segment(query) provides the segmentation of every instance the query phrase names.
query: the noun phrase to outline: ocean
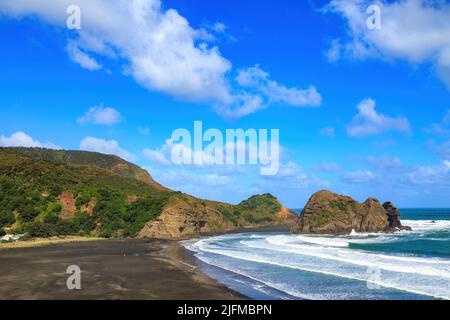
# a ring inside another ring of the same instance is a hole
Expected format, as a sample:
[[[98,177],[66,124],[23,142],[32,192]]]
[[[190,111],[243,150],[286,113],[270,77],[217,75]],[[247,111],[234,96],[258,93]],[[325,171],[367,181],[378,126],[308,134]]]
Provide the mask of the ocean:
[[[450,299],[450,209],[401,209],[402,224],[413,228],[412,232],[403,231],[393,234],[373,233],[361,234],[353,233],[348,236],[317,236],[291,235],[287,233],[248,233],[225,235],[182,242],[201,262],[205,273],[232,289],[254,299],[370,300],[407,300]]]

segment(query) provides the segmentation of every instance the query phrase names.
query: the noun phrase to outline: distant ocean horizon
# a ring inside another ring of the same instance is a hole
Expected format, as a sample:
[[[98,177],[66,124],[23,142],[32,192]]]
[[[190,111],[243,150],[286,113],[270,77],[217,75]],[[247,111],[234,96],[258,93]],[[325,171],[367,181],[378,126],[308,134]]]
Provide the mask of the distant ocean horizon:
[[[400,232],[392,234],[380,233],[353,233],[348,236],[315,236],[293,235],[286,233],[247,233],[221,236],[185,241],[184,245],[201,261],[205,272],[230,288],[254,299],[272,299],[357,300],[361,299],[374,300],[405,300],[450,299],[450,209],[411,208],[401,210],[402,223],[413,228],[412,232]]]

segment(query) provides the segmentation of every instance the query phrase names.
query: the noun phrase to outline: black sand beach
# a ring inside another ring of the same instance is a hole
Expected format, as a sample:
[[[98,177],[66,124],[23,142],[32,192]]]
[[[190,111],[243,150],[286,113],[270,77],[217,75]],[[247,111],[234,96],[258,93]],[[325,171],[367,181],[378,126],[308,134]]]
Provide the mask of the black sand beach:
[[[6,249],[0,249],[0,300],[24,299],[29,300],[48,300],[52,299],[65,300],[90,300],[94,299],[121,300],[145,300],[152,299],[173,300],[184,299],[188,300],[243,299],[246,298],[219,284],[214,280],[200,273],[195,260],[190,253],[175,242],[151,240],[105,240],[96,241],[56,244],[38,247]],[[65,272],[70,265],[78,265],[82,270],[81,290],[68,290],[66,284],[69,275]]]

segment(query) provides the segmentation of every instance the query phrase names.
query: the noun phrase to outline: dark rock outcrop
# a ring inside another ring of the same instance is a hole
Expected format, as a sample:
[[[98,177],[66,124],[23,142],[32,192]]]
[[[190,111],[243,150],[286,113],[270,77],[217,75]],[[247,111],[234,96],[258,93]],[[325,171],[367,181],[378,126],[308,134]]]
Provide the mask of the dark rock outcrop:
[[[403,226],[400,220],[400,211],[391,203],[393,202],[388,201],[383,204],[383,208],[384,208],[388,217],[389,227],[389,229],[393,231],[400,230],[406,230],[411,231],[411,227]]]
[[[329,191],[319,191],[311,197],[301,214],[296,223],[292,229],[292,233],[315,234],[327,234],[342,235],[349,234],[353,231],[360,232],[389,232],[408,228],[402,226],[400,222],[400,213],[391,203],[387,203],[385,208],[377,199],[371,198],[362,203],[360,203],[349,197],[336,194]]]

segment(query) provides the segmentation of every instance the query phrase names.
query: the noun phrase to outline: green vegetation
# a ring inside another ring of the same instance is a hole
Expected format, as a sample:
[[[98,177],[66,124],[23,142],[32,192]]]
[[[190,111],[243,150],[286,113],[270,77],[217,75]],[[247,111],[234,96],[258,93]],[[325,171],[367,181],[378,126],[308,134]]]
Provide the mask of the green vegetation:
[[[0,148],[0,228],[12,228],[15,233],[25,233],[27,237],[46,237],[72,235],[110,237],[136,237],[148,221],[156,219],[161,213],[166,205],[186,204],[199,213],[209,210],[221,213],[226,220],[237,226],[252,224],[267,224],[275,221],[275,216],[282,208],[277,199],[269,194],[254,196],[236,206],[198,199],[182,193],[169,190],[156,183],[147,172],[136,166],[117,157],[95,153],[76,151],[59,151],[36,148]],[[222,227],[218,221],[208,221],[213,230],[219,232]]]
[[[332,219],[336,217],[336,215],[335,213],[323,210],[320,213],[312,216],[310,218],[315,225],[320,227],[326,224]]]
[[[235,215],[239,214],[247,222],[253,224],[259,224],[270,223],[275,220],[275,214],[281,210],[281,205],[277,199],[273,195],[269,194],[262,195],[253,196],[237,205],[237,209]]]
[[[355,201],[351,200],[333,200],[329,202],[332,208],[338,209],[342,211],[347,211],[349,205],[352,209],[355,209],[357,205]]]
[[[221,207],[219,210],[226,219],[230,221],[235,225],[237,226],[239,224],[239,220],[241,216],[241,212],[238,210],[234,208]]]
[[[20,233],[24,232],[33,237],[48,237],[58,235],[97,235],[105,237],[124,236],[134,238],[146,222],[157,217],[172,192],[151,183],[151,178],[148,174],[148,181],[142,181],[131,177],[128,171],[124,176],[105,169],[110,159],[112,165],[120,164],[122,168],[129,166],[135,171],[137,167],[116,157],[85,153],[78,153],[83,157],[73,160],[75,152],[53,151],[42,149],[0,148],[0,227],[14,227],[15,231]],[[73,196],[75,210],[69,218],[61,216],[64,204],[60,197],[63,192]],[[89,161],[91,155],[94,165],[68,163],[70,159],[77,163]],[[89,215],[86,208],[92,200],[96,204]],[[130,202],[128,196],[133,196],[136,200]],[[101,166],[95,165],[100,161]]]

